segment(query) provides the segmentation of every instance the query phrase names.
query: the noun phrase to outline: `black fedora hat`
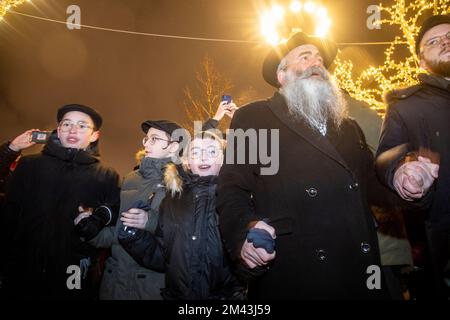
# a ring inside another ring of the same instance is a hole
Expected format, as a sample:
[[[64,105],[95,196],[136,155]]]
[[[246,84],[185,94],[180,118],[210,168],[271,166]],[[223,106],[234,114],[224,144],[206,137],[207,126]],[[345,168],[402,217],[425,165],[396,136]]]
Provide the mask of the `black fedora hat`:
[[[417,56],[420,52],[420,43],[425,33],[432,28],[438,25],[443,24],[450,24],[450,15],[434,15],[436,16],[432,16],[424,21],[418,35],[416,39],[415,47]]]
[[[100,114],[94,109],[90,107],[84,105],[78,104],[68,104],[58,109],[57,114],[57,121],[58,123],[63,119],[64,115],[68,112],[74,111],[78,111],[86,114],[90,116],[95,126],[95,130],[99,130],[102,125],[102,118]]]
[[[282,59],[292,50],[299,46],[309,44],[314,45],[320,52],[324,61],[324,65],[327,69],[331,65],[337,53],[337,45],[329,39],[314,36],[310,36],[302,32],[297,32],[287,42],[279,45],[271,50],[266,57],[263,63],[262,73],[265,81],[274,87],[279,87],[277,76],[277,68]]]

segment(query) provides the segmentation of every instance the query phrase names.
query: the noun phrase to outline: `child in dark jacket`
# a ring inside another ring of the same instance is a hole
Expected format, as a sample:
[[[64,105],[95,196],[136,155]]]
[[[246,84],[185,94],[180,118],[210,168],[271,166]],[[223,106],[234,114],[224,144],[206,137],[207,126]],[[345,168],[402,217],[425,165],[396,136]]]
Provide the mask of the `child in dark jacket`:
[[[187,172],[171,163],[166,167],[164,179],[169,196],[164,199],[161,205],[157,229],[154,234],[141,230],[128,232],[123,228],[119,233],[119,241],[128,253],[140,264],[148,268],[166,272],[166,284],[161,295],[166,299],[202,300],[207,299],[239,299],[243,298],[242,289],[231,272],[224,251],[218,227],[218,219],[216,211],[215,192],[217,184],[217,176],[223,163],[225,142],[212,133],[207,131],[195,136],[186,149],[185,156]]]

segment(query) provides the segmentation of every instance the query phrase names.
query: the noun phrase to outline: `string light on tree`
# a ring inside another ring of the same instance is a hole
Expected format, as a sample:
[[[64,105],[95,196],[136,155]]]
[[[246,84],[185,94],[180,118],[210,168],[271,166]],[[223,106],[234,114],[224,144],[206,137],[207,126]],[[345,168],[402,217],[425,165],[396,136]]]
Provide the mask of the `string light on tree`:
[[[30,2],[30,0],[0,0],[0,21],[4,19],[3,18],[7,13],[7,12],[13,8],[26,2]]]
[[[380,10],[387,18],[379,20],[381,24],[398,26],[401,36],[396,36],[385,51],[385,59],[383,65],[375,67],[370,66],[364,70],[357,76],[353,75],[353,65],[351,61],[341,61],[338,56],[335,62],[336,68],[334,74],[339,86],[345,90],[356,99],[364,101],[381,114],[385,113],[385,105],[383,102],[384,95],[391,90],[416,84],[418,81],[417,75],[423,71],[419,66],[419,57],[417,57],[415,50],[415,39],[419,32],[422,21],[421,17],[425,12],[434,14],[450,14],[450,0],[437,0],[431,1],[419,0],[411,1],[407,5],[405,0],[397,0],[391,7],[379,5]],[[395,59],[394,54],[398,52],[397,50],[406,45],[409,53],[401,59]]]
[[[331,24],[326,8],[313,2],[309,1],[304,3],[297,1],[293,1],[288,6],[284,7],[278,4],[273,5],[270,9],[263,11],[260,16],[260,28],[262,34],[268,43],[275,46],[288,40],[291,35],[302,30],[302,22],[301,15],[304,14],[311,16],[316,22],[314,35],[323,37],[327,34]]]

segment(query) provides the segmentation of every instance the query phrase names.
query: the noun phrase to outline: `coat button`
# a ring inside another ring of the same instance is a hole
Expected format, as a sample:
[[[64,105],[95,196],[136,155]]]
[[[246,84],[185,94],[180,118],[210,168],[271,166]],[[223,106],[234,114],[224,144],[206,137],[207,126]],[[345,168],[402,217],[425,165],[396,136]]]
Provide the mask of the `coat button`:
[[[359,184],[356,182],[355,182],[351,184],[350,183],[349,188],[351,190],[357,190],[359,188]]]
[[[310,188],[305,190],[310,197],[316,197],[318,193],[317,189],[313,188]]]
[[[195,236],[196,235],[192,236],[192,240],[194,240],[194,241],[198,238]]]
[[[325,250],[319,249],[317,250],[316,251],[316,255],[319,261],[322,261],[326,260],[326,254]]]
[[[370,252],[371,247],[370,244],[363,242],[362,241],[360,248],[361,246],[361,251],[366,254]]]

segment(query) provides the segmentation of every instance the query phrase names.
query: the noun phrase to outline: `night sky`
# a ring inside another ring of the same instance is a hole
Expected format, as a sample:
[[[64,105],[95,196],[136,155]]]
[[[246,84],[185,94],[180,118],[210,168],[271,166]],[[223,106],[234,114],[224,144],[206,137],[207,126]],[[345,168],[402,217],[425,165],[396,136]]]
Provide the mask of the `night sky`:
[[[115,33],[90,29],[70,30],[63,24],[42,21],[9,13],[0,25],[0,142],[13,138],[28,128],[52,129],[56,127],[56,109],[71,102],[85,104],[100,110],[104,118],[100,146],[103,161],[124,175],[134,167],[134,153],[140,148],[143,135],[139,125],[145,120],[166,118],[180,122],[186,121],[183,105],[183,88],[195,84],[195,73],[206,53],[214,60],[218,69],[232,81],[235,87],[231,95],[252,86],[258,99],[272,95],[273,89],[261,78],[261,63],[270,47],[263,44],[218,42],[174,39]],[[157,33],[193,37],[235,39],[263,42],[259,32],[259,10],[266,1],[224,0],[69,0],[33,0],[33,4],[25,4],[15,9],[20,12],[62,21],[67,20],[66,8],[74,3],[81,7],[81,24],[149,33]],[[337,42],[387,41],[393,39],[392,29],[370,30],[366,28],[367,6],[378,2],[366,0],[323,1],[333,22],[330,33]],[[358,68],[382,61],[384,46],[341,47],[347,56],[353,59]],[[40,146],[28,149],[25,154],[39,152]]]

